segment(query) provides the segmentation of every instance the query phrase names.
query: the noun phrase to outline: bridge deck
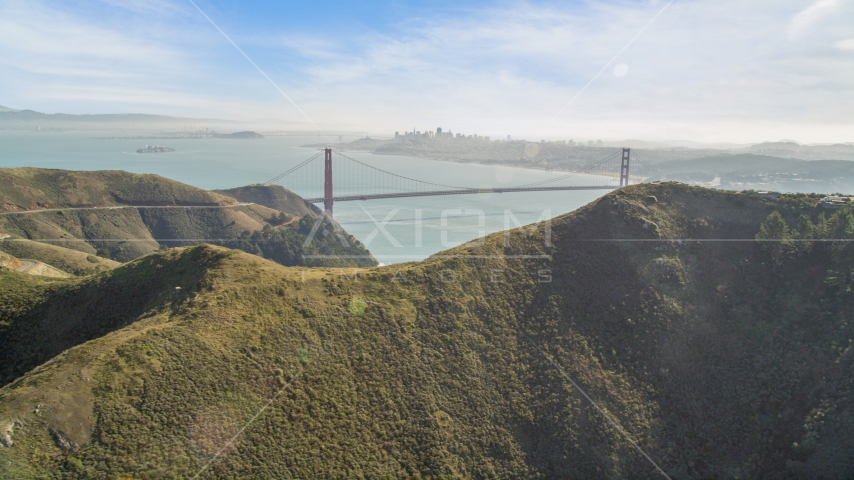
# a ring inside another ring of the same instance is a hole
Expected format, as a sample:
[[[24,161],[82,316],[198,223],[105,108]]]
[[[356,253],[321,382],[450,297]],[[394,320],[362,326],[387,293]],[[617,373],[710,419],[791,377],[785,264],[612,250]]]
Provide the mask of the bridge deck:
[[[577,190],[614,190],[620,187],[610,185],[605,185],[601,186],[543,187],[511,188],[480,188],[415,192],[410,192],[364,195],[357,195],[333,197],[333,201],[353,201],[377,199],[396,198],[428,196],[449,195],[481,194],[490,193],[508,193],[534,191],[554,191]],[[321,203],[325,200],[323,197],[304,199],[308,202],[313,203]]]

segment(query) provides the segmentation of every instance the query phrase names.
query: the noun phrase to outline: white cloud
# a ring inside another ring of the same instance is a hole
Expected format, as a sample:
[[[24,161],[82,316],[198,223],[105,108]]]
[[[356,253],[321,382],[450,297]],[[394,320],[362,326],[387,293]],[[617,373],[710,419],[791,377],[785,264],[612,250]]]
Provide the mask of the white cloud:
[[[365,106],[406,98],[405,103],[388,117],[389,121],[414,115],[431,118],[430,123],[446,118],[468,118],[468,124],[487,123],[495,128],[508,129],[522,123],[532,130],[545,130],[549,119],[658,11],[641,7],[599,6],[581,16],[551,9],[523,6],[480,12],[477,18],[448,19],[408,27],[403,35],[361,39],[363,47],[355,53],[339,54],[328,52],[334,61],[305,68],[327,97],[339,99],[338,108]],[[698,2],[677,3],[617,61],[631,61],[633,74],[618,84],[604,77],[597,81],[558,122],[561,129],[578,128],[592,118],[612,118],[615,125],[633,116],[655,122],[656,118],[689,119],[726,116],[751,121],[758,117],[821,116],[823,111],[836,119],[840,112],[821,103],[845,91],[854,71],[851,64],[835,64],[774,40],[774,31],[785,27],[789,18],[782,7],[775,16],[769,15],[768,6],[728,2],[715,5]]]
[[[167,0],[100,0],[104,3],[116,7],[126,9],[133,12],[142,13],[154,13],[158,15],[168,15],[177,12],[179,9],[177,5],[171,1]]]
[[[833,44],[835,48],[842,50],[854,51],[854,38],[838,41]]]
[[[839,132],[854,131],[850,112],[854,107],[854,58],[837,52],[851,48],[850,29],[843,15],[826,16],[805,42],[789,42],[784,33],[793,26],[801,36],[829,10],[846,8],[841,0],[832,7],[809,7],[792,19],[792,12],[803,8],[804,0],[717,1],[681,0],[675,3],[613,63],[632,66],[627,76],[623,67],[599,78],[552,126],[551,119],[662,7],[645,1],[542,6],[516,2],[455,16],[405,20],[390,31],[336,37],[328,32],[314,36],[286,32],[240,31],[239,23],[225,28],[240,46],[323,128],[384,131],[441,127],[478,134],[571,138],[630,138],[750,141],[786,136],[808,141],[853,141]],[[145,1],[128,3],[136,12],[126,23],[97,21],[80,11],[58,11],[39,2],[0,1],[0,91],[13,97],[5,103],[32,108],[37,104],[75,105],[75,111],[136,111],[238,119],[269,118],[304,120],[203,18],[180,11],[166,18],[145,12]],[[152,4],[163,10],[171,8],[167,1]]]
[[[791,21],[788,28],[788,35],[791,40],[799,38],[809,27],[823,18],[833,13],[839,7],[843,0],[817,0],[807,8],[801,11],[794,16]]]
[[[88,74],[93,76],[120,75],[122,71],[149,68],[153,65],[167,69],[182,61],[180,52],[152,42],[150,38],[135,38],[112,29],[93,24],[80,16],[68,14],[36,2],[6,2],[0,10],[0,46],[5,52],[0,62],[32,72],[61,72],[70,73],[74,76],[84,76]]]
[[[118,112],[125,111],[157,113],[156,107],[175,113],[186,110],[195,102],[198,106],[223,107],[223,100],[211,98],[213,91],[199,92],[198,83],[211,69],[205,63],[208,59],[179,44],[191,29],[184,28],[172,38],[163,34],[163,27],[148,21],[150,17],[140,16],[136,9],[144,9],[143,2],[131,2],[124,7],[135,11],[125,18],[108,15],[101,11],[102,18],[87,16],[85,10],[66,9],[50,2],[10,0],[0,2],[0,48],[4,53],[0,58],[0,90],[9,101],[54,113],[60,105],[68,113]],[[152,2],[150,15],[160,16],[167,7],[167,2]],[[204,113],[209,115],[216,109],[210,108]],[[195,112],[205,111],[196,107]]]

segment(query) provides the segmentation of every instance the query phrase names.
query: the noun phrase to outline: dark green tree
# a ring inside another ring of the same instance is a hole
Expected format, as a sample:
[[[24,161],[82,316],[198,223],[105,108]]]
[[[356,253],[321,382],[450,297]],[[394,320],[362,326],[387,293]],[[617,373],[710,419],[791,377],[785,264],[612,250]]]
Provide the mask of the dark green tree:
[[[768,253],[775,262],[779,264],[787,254],[791,252],[793,243],[786,221],[778,211],[773,211],[760,226],[760,231],[755,235],[756,240],[760,241],[762,249]]]
[[[847,298],[854,290],[854,240],[854,215],[850,209],[846,208],[838,210],[827,222],[828,237],[832,240],[831,249],[833,268],[828,271],[827,284],[835,289],[838,295],[843,298]]]

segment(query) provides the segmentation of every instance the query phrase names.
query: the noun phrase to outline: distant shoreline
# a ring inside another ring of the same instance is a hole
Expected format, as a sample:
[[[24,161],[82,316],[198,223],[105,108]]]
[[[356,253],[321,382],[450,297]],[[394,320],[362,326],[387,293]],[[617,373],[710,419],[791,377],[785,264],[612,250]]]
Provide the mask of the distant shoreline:
[[[557,168],[551,168],[534,165],[530,165],[499,162],[486,162],[475,160],[465,160],[437,158],[409,153],[404,154],[391,152],[387,153],[383,152],[377,152],[367,149],[357,149],[340,149],[340,151],[348,151],[368,153],[375,155],[392,156],[397,156],[415,158],[441,162],[448,162],[464,164],[474,164],[488,166],[502,166],[514,168],[519,168],[537,170],[551,172],[572,173],[576,170],[565,170]],[[311,145],[302,145],[303,148],[321,148],[318,143]]]

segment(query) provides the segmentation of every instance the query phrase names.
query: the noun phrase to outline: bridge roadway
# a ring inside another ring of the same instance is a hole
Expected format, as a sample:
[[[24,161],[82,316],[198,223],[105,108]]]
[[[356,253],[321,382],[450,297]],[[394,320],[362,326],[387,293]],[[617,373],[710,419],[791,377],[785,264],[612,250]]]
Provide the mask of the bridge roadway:
[[[377,199],[429,196],[450,195],[480,194],[491,193],[508,193],[534,191],[554,191],[577,190],[616,190],[618,186],[608,185],[610,186],[582,186],[560,187],[538,187],[508,188],[478,188],[434,191],[394,193],[365,195],[357,195],[333,197],[332,201],[353,201]],[[326,199],[322,197],[305,199],[308,203],[323,203]]]

